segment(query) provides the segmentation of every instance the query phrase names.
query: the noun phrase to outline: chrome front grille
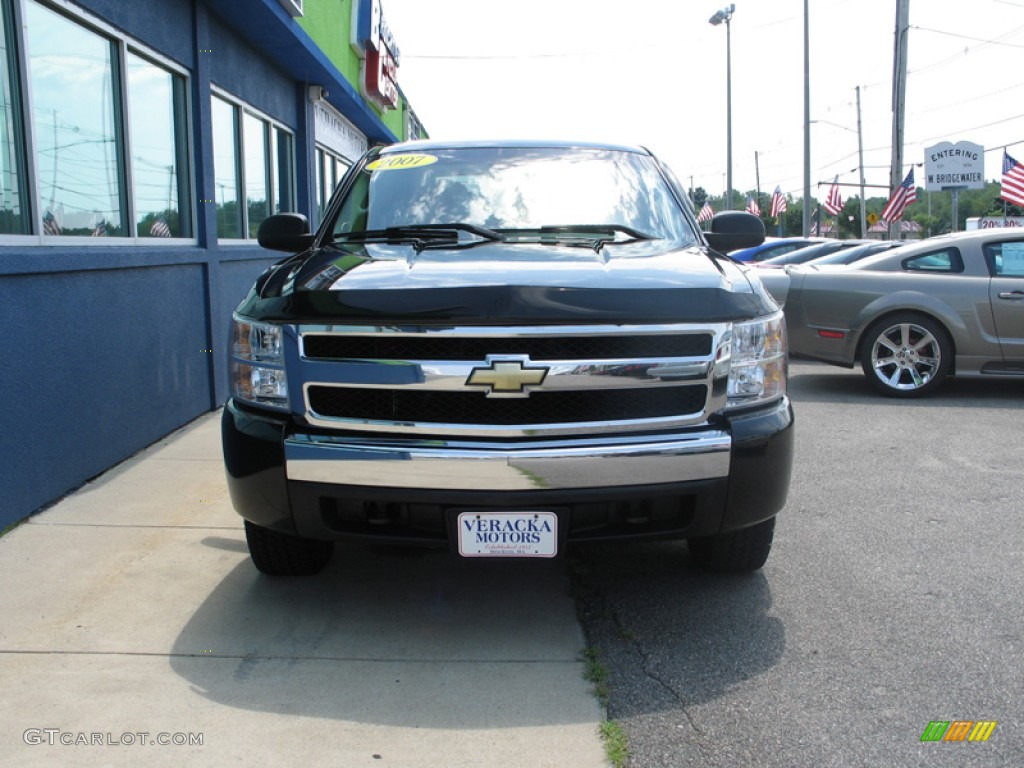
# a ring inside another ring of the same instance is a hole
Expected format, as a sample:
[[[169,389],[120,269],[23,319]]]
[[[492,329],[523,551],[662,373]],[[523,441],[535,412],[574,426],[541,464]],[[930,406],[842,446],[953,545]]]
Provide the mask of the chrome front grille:
[[[443,329],[399,327],[302,326],[297,329],[297,345],[289,371],[291,392],[303,392],[298,415],[314,426],[404,436],[521,437],[613,433],[674,428],[699,424],[725,405],[730,327],[728,323],[703,325],[474,328]]]

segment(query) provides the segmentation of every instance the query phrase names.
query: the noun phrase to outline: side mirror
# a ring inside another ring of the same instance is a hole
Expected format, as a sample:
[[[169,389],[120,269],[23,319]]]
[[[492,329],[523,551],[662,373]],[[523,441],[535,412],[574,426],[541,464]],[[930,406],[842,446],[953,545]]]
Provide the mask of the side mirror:
[[[300,252],[312,246],[314,239],[314,235],[310,234],[309,222],[305,215],[297,213],[283,213],[270,216],[260,224],[257,235],[258,242],[263,248],[291,252]]]
[[[763,222],[758,216],[742,211],[725,211],[714,215],[711,224],[711,231],[703,233],[710,246],[717,251],[724,253],[744,248],[760,245],[765,239],[765,231]]]

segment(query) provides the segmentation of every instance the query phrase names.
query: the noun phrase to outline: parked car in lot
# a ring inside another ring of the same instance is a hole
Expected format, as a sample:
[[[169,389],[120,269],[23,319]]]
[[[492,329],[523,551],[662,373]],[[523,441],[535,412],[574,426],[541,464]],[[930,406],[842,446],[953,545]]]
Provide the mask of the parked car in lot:
[[[911,241],[886,240],[882,241],[876,241],[838,250],[826,255],[815,258],[805,263],[817,266],[832,265],[844,266],[888,250],[908,244]]]
[[[1024,379],[1024,232],[1008,230],[983,230],[936,237],[873,256],[838,270],[809,265],[787,268],[787,286],[765,284],[776,297],[783,291],[791,354],[850,368],[859,362],[872,385],[886,396],[917,397],[934,391],[948,375]]]
[[[789,237],[785,238],[768,238],[760,245],[731,252],[730,257],[736,261],[747,262],[759,262],[771,258],[782,255],[815,243],[825,242],[825,238],[817,237]]]
[[[864,245],[872,245],[877,241],[851,239],[847,240],[830,239],[822,242],[816,243],[754,263],[756,267],[774,269],[786,266],[805,263],[845,250]]]

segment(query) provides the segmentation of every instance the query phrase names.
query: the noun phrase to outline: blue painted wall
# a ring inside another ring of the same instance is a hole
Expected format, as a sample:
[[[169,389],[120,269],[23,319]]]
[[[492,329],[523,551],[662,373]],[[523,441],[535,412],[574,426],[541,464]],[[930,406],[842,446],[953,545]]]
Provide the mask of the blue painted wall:
[[[228,394],[225,347],[231,313],[261,271],[282,256],[251,245],[219,246],[214,238],[215,210],[196,202],[196,246],[111,247],[0,245],[0,389],[6,397],[5,423],[0,436],[0,528],[20,520],[170,432],[223,403]],[[299,210],[308,214],[312,197],[312,116],[306,97],[307,81],[295,78],[294,45],[287,65],[277,66],[269,53],[256,49],[223,12],[232,5],[221,0],[79,0],[83,8],[190,71],[196,200],[213,198],[212,143],[210,136],[210,85],[214,83],[294,130]]]

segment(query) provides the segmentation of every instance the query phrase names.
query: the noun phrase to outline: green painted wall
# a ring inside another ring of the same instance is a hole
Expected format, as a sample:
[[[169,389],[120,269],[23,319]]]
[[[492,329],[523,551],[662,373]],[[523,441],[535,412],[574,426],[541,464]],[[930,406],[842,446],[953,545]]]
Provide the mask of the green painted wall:
[[[352,5],[353,0],[305,0],[303,7],[303,16],[298,19],[298,23],[339,70],[343,76],[359,92],[360,60],[350,46],[350,36]],[[396,136],[405,139],[405,99],[400,96],[398,108],[382,113],[371,104],[383,122]],[[401,71],[399,67],[399,83],[401,80]]]
[[[303,16],[298,18],[298,23],[335,65],[347,80],[358,89],[359,59],[350,46],[350,35],[352,0],[305,0],[303,7]]]

